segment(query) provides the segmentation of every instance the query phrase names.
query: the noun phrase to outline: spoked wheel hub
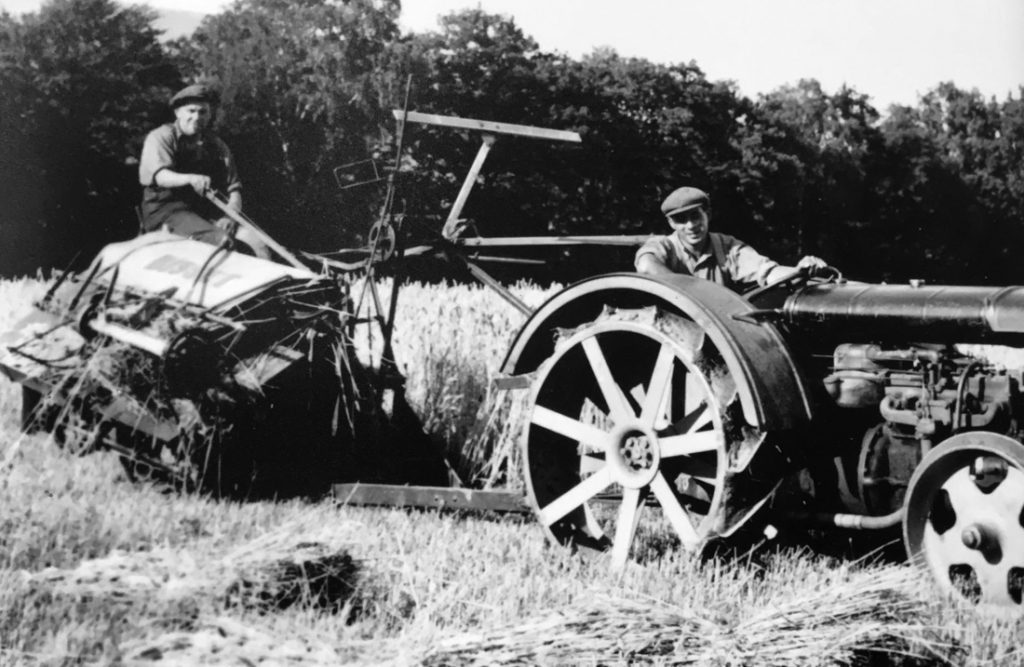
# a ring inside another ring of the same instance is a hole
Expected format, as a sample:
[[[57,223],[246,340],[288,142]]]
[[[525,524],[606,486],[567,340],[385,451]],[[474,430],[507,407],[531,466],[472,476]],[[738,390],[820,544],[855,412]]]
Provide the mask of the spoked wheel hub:
[[[907,495],[904,534],[908,553],[915,563],[928,570],[943,589],[979,605],[980,610],[1024,618],[1024,445],[1006,436],[982,431],[955,435],[929,453],[912,477]]]
[[[735,398],[735,388],[720,364],[703,355],[704,337],[697,326],[685,318],[649,310],[609,314],[566,335],[535,380],[524,443],[528,491],[544,528],[559,543],[612,550],[612,567],[622,567],[640,536],[653,534],[666,525],[686,549],[698,548],[709,533],[723,499],[723,479],[727,468],[723,410]]]
[[[606,458],[612,480],[624,487],[639,489],[650,484],[658,473],[660,462],[660,450],[658,438],[653,432],[646,432],[638,428],[627,427],[619,434],[615,434],[612,439],[613,446],[609,449]]]

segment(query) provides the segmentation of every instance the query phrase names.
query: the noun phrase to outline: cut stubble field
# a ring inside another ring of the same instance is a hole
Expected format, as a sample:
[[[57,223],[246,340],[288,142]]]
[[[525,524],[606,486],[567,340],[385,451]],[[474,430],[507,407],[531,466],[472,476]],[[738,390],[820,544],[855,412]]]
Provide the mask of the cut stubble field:
[[[611,575],[607,555],[578,553],[550,544],[532,518],[350,507],[330,501],[231,502],[173,492],[159,486],[129,481],[113,454],[75,456],[44,435],[22,435],[19,430],[20,392],[16,384],[0,382],[0,665],[295,665],[648,664],[737,665],[901,664],[1024,664],[1019,642],[1024,623],[977,617],[971,609],[942,598],[923,575],[902,564],[844,560],[796,546],[739,556],[702,558],[673,549]],[[518,485],[515,448],[516,405],[502,404],[488,383],[523,318],[491,292],[472,287],[411,285],[401,291],[395,337],[395,355],[408,380],[408,399],[469,483]],[[45,292],[45,280],[0,281],[0,331],[6,330]],[[530,305],[538,305],[550,292],[524,284],[513,290]]]

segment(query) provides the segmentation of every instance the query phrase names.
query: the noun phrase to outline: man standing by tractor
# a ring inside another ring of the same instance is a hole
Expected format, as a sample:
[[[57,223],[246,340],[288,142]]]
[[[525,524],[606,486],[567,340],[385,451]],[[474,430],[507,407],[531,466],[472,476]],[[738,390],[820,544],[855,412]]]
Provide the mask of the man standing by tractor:
[[[640,247],[635,256],[635,267],[638,272],[652,275],[665,274],[685,274],[713,281],[736,291],[743,291],[752,286],[762,286],[783,278],[797,270],[806,270],[812,273],[827,268],[826,262],[816,256],[804,256],[795,267],[783,266],[759,253],[747,244],[731,236],[709,231],[711,212],[709,196],[702,190],[689,186],[676,189],[663,201],[661,208],[673,230],[671,234],[651,238]]]
[[[219,96],[213,88],[204,84],[195,84],[182,89],[171,98],[170,103],[176,119],[151,131],[145,139],[139,165],[140,184],[144,187],[142,206],[142,227],[147,231],[165,229],[175,234],[216,245],[222,243],[236,223],[205,196],[211,192],[226,193],[228,207],[240,213],[242,208],[241,184],[232,154],[226,144],[210,130]],[[237,240],[249,246],[258,257],[269,258],[269,251],[257,235],[241,227],[235,235]]]

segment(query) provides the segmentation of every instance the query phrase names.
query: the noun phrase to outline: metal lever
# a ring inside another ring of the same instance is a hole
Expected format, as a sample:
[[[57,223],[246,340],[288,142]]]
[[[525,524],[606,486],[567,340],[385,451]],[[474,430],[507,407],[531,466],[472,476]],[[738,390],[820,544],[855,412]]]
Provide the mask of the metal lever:
[[[240,225],[257,235],[266,245],[296,268],[305,270],[308,268],[299,259],[260,228],[251,219],[227,205],[226,201],[220,193],[214,190],[209,190],[203,195],[213,203],[226,215]]]

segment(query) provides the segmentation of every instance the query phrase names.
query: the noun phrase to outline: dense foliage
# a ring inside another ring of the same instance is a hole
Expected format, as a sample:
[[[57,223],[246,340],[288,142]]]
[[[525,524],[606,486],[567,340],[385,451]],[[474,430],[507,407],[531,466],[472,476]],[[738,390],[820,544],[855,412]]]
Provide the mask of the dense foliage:
[[[322,251],[361,245],[381,203],[382,185],[343,189],[338,184],[361,179],[363,164],[334,172],[339,166],[373,157],[394,165],[392,109],[403,105],[407,77],[412,76],[411,108],[422,111],[580,131],[582,146],[501,137],[463,214],[485,235],[568,233],[640,233],[664,231],[657,205],[666,193],[682,183],[697,184],[713,194],[714,225],[785,261],[816,252],[857,279],[1011,283],[1024,282],[1016,255],[1024,241],[1024,90],[999,101],[940,82],[913,106],[894,106],[880,114],[867,94],[847,87],[828,93],[815,80],[803,80],[751,100],[729,83],[709,81],[695,62],[659,64],[601,49],[579,60],[544,51],[510,19],[473,9],[442,17],[436,32],[402,35],[397,26],[399,0],[238,0],[223,13],[208,17],[192,36],[163,44],[147,9],[120,6],[111,0],[52,0],[38,13],[0,19],[0,226],[4,231],[0,273],[11,275],[68,263],[73,254],[134,233],[138,189],[134,162],[146,131],[171,118],[166,102],[175,87],[194,80],[215,80],[224,92],[218,127],[239,158],[249,214],[288,245]],[[437,232],[480,143],[478,135],[416,125],[407,131],[398,182],[398,205],[420,237]],[[629,269],[629,253],[591,250],[556,256],[546,277],[566,279],[599,267]]]
[[[131,162],[137,158],[145,128],[156,125],[167,112],[154,101],[164,99],[182,80],[158,40],[159,34],[150,24],[156,15],[144,8],[121,8],[110,0],[57,0],[20,20],[0,13],[0,161],[0,226],[4,239],[0,255],[0,273],[8,275],[66,263],[82,249],[84,255],[104,239],[123,238],[138,231],[133,210],[140,196],[137,174]]]

